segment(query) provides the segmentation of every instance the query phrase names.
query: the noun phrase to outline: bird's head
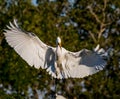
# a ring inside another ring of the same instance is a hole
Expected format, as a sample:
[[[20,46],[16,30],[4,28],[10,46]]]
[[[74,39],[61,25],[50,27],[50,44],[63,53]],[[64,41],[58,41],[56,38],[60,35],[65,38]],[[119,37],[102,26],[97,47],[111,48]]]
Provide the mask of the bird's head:
[[[56,42],[57,46],[60,46],[61,48],[61,38],[59,37],[58,36]]]

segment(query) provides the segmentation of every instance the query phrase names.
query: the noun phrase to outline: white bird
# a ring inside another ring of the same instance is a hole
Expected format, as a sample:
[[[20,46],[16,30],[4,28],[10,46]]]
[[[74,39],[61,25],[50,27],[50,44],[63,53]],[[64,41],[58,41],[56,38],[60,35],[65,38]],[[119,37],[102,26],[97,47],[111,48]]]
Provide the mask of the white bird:
[[[56,94],[56,98],[54,99],[66,99],[64,96]]]
[[[49,46],[44,43],[33,33],[23,31],[18,25],[15,19],[13,25],[10,21],[10,25],[6,27],[9,29],[5,29],[4,35],[5,35],[6,40],[11,47],[13,47],[16,52],[31,66],[33,66],[38,69],[40,68],[48,70],[46,71],[55,78],[59,79],[72,78],[82,78],[86,76],[91,75],[101,70],[105,67],[106,63],[106,61],[97,53],[99,48],[97,47],[94,51],[86,50],[88,49],[83,49],[77,52],[71,52],[67,50],[61,46],[61,41],[60,37],[57,37],[56,44],[57,45],[56,48],[54,47]]]

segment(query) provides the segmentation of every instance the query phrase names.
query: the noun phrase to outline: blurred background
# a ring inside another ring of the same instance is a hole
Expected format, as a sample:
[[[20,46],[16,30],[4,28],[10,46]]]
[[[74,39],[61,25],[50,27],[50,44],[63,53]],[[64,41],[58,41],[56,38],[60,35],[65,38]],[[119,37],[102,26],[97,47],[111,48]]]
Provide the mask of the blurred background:
[[[101,99],[106,98],[113,99],[120,99],[120,4],[119,0],[0,0],[0,99],[53,99],[55,93],[63,95],[65,97],[68,99],[97,99],[95,98]],[[11,21],[12,23],[13,19],[17,19],[20,27],[26,31],[35,33],[43,42],[47,44],[52,46],[56,46],[56,37],[59,36],[62,38],[62,46],[68,50],[73,51],[78,51],[84,48],[91,50],[98,44],[107,51],[106,55],[108,58],[108,64],[106,68],[98,73],[91,76],[80,79],[75,79],[57,80],[57,88],[55,92],[55,80],[44,70],[40,69],[38,70],[33,67],[28,66],[28,65],[6,42],[3,33],[10,21]]]

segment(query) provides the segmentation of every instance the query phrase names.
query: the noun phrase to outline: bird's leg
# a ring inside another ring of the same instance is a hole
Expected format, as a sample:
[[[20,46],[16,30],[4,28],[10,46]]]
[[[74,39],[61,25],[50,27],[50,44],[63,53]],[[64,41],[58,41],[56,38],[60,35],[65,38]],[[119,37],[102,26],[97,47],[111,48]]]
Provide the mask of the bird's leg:
[[[57,67],[57,64],[55,64],[55,71],[56,79],[58,77],[58,73],[59,71]]]
[[[55,95],[57,92],[57,78],[55,78]]]
[[[57,94],[57,82],[59,74],[61,73],[63,77],[64,72],[63,74],[63,72],[62,63],[61,65],[60,61],[57,60],[56,62],[55,69],[56,78],[55,79],[55,90]]]
[[[63,70],[62,63],[60,60],[57,60],[56,64],[57,62],[57,72],[58,74],[61,73],[61,75]]]
[[[62,76],[65,77],[64,71],[62,65],[63,64],[59,64],[59,69]]]
[[[57,65],[57,62],[55,62],[55,73],[56,77],[54,81],[55,87],[55,96],[57,92],[57,79],[59,72]]]

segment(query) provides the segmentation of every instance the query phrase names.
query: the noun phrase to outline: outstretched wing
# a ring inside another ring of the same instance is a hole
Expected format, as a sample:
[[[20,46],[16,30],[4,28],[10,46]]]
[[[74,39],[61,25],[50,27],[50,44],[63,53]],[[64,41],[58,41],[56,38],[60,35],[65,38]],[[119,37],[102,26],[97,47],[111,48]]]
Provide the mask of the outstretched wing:
[[[62,65],[63,69],[62,72],[61,72],[56,76],[54,72],[52,72],[52,69],[48,68],[48,70],[49,74],[50,74],[54,77],[59,79],[70,78],[82,78],[86,76],[91,75],[101,70],[103,70],[104,66],[105,68],[106,62],[101,56],[97,54],[97,52],[86,50],[88,49],[84,49],[80,51],[75,53],[71,52],[68,51],[64,49],[65,54],[65,58],[64,56],[62,63],[63,67]]]
[[[105,59],[104,61],[102,57],[95,52],[84,49],[82,50],[78,53],[76,54],[78,55],[73,56],[70,55],[72,54],[68,54],[69,58],[68,59],[69,62],[71,60],[73,62],[71,59],[73,58],[75,62],[75,60],[77,60],[75,64],[73,63],[71,64],[74,64],[70,67],[72,67],[69,71],[71,77],[74,78],[74,77],[77,78],[82,78],[86,76],[91,75],[101,70],[103,70],[104,66],[105,68],[106,63]],[[68,66],[69,66],[69,64],[71,63],[67,62]],[[74,57],[76,56],[76,58]]]
[[[31,66],[34,66],[36,68],[46,68],[50,66],[50,65],[54,65],[55,56],[54,54],[55,48],[48,46],[41,41],[34,33],[26,32],[19,28],[18,23],[17,25],[16,20],[14,20],[14,24],[13,25],[10,21],[10,26],[7,26],[8,29],[5,29],[4,35],[5,35],[6,40],[11,47],[13,47],[16,52]]]

